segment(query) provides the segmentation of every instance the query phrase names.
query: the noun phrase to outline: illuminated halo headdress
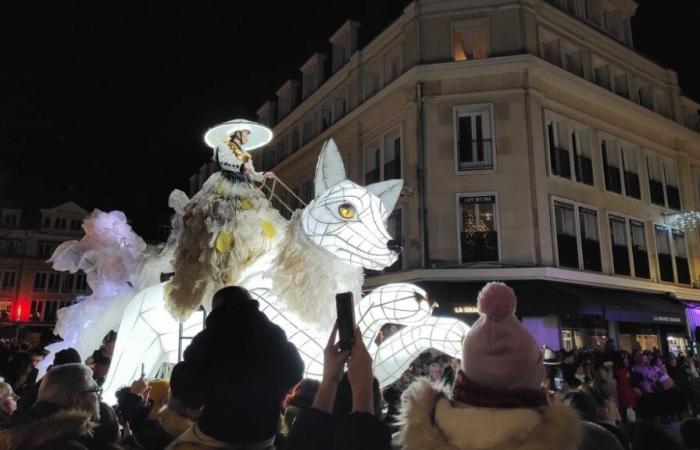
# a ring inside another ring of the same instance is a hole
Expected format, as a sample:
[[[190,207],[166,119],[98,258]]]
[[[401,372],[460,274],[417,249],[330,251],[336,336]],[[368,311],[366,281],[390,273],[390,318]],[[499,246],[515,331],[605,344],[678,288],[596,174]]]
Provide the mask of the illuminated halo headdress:
[[[261,124],[251,121],[243,119],[234,119],[215,126],[211,128],[205,133],[204,138],[207,145],[213,148],[220,144],[227,142],[230,136],[239,131],[249,131],[250,134],[248,142],[242,146],[242,150],[249,151],[265,146],[273,139],[273,133],[271,129]]]

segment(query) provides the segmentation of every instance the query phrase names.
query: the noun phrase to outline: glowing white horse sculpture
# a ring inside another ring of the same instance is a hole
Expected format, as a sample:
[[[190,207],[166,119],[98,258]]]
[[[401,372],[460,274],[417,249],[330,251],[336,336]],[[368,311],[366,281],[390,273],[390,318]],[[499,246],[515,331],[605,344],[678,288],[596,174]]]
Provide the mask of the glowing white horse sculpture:
[[[333,141],[329,140],[324,145],[316,167],[314,200],[303,210],[296,212],[288,224],[280,243],[252,264],[241,276],[238,284],[247,288],[256,297],[267,316],[285,330],[290,341],[297,346],[306,364],[306,376],[317,378],[322,375],[322,349],[335,320],[335,293],[352,291],[356,300],[356,318],[374,362],[375,375],[383,387],[396,380],[418,354],[429,347],[457,357],[461,354],[461,342],[469,327],[454,319],[432,317],[425,292],[416,286],[403,283],[385,285],[362,297],[363,268],[381,270],[397,260],[400,247],[386,231],[385,223],[400,194],[403,180],[390,180],[363,187],[347,179],[342,159]],[[140,376],[142,368],[151,376],[164,362],[177,362],[180,325],[165,309],[165,282],[147,287],[136,294],[124,309],[111,366],[104,386],[108,401],[116,390]],[[403,329],[377,346],[374,341],[381,327],[388,323],[403,325]],[[191,336],[202,329],[202,314],[194,313],[183,325],[185,335]],[[182,212],[182,199],[179,204],[175,209]],[[146,262],[143,271],[150,272]]]

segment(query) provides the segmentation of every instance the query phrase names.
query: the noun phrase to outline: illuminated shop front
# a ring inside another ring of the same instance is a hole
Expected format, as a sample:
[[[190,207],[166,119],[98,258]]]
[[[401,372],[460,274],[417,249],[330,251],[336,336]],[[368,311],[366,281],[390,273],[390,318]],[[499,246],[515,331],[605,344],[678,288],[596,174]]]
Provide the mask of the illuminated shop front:
[[[579,284],[555,282],[540,280],[516,280],[507,282],[515,291],[518,298],[517,314],[540,345],[546,345],[553,349],[569,350],[602,348],[608,339],[615,339],[616,347],[630,351],[636,349],[647,350],[660,349],[664,352],[684,352],[691,344],[686,322],[686,313],[683,303],[667,295],[616,289],[598,288]],[[476,297],[484,282],[425,282],[419,283],[439,305],[434,314],[458,317],[470,324],[477,320]],[[696,326],[700,327],[700,308],[697,308],[697,322]]]

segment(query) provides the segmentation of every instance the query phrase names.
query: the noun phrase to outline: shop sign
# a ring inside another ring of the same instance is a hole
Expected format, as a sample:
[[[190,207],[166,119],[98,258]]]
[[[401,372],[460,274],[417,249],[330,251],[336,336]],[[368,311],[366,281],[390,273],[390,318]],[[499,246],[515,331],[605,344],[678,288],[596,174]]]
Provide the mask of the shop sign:
[[[682,319],[681,318],[676,316],[654,315],[652,319],[656,322],[667,323],[678,323],[678,324],[682,323]]]
[[[495,196],[472,196],[468,197],[461,197],[459,200],[460,204],[495,203]]]
[[[473,305],[458,305],[453,307],[453,312],[456,314],[478,314],[478,310],[477,306],[472,304]]]

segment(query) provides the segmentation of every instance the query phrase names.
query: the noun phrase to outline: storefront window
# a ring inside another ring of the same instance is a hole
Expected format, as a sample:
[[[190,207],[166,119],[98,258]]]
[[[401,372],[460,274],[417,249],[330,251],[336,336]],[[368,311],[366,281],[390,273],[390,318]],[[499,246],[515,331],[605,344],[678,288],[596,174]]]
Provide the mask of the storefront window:
[[[496,224],[495,210],[496,200],[495,196],[465,196],[460,198],[461,216],[461,262],[463,263],[499,260],[498,235]]]

